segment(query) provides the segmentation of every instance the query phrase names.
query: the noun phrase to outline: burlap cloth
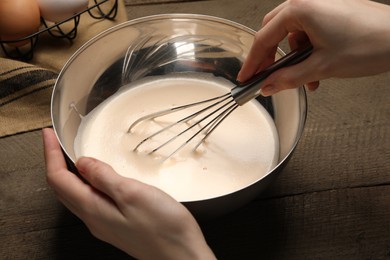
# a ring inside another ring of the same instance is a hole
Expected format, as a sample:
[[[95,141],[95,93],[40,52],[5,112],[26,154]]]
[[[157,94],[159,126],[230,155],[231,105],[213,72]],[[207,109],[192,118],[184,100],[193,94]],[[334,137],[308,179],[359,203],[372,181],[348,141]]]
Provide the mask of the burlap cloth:
[[[50,101],[53,86],[60,70],[73,53],[87,41],[99,33],[111,27],[127,20],[127,16],[123,0],[118,0],[118,12],[114,20],[105,19],[101,20],[94,19],[87,12],[81,15],[76,38],[72,40],[55,38],[46,33],[40,35],[39,40],[35,49],[33,59],[27,62],[22,62],[10,59],[0,50],[0,137],[6,136],[44,127],[51,125],[50,112]],[[108,1],[101,6],[103,10],[111,7],[114,2]],[[90,0],[90,7],[95,3]]]

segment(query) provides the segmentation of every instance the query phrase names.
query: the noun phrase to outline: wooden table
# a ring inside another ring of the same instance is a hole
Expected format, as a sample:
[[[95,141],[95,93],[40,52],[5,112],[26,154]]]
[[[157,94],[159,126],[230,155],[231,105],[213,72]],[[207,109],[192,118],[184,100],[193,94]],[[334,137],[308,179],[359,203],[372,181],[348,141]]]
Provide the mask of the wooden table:
[[[320,89],[313,93],[308,93],[309,110],[304,134],[290,162],[270,188],[248,205],[228,215],[201,225],[207,240],[219,259],[390,259],[390,109],[389,105],[390,87],[390,73],[369,78],[323,81]],[[0,138],[0,259],[124,259],[128,257],[122,252],[92,237],[85,225],[59,203],[46,183],[40,130]],[[231,0],[197,1],[125,0],[129,19],[160,13],[196,13],[213,15],[233,20],[255,29],[259,28],[263,15],[282,1]]]

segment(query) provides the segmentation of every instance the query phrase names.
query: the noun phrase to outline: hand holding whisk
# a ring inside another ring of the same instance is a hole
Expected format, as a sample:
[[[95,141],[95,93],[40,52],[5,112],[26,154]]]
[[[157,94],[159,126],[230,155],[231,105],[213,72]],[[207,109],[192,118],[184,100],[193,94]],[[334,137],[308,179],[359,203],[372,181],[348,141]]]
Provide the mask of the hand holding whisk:
[[[276,61],[264,70],[255,75],[252,79],[244,83],[238,85],[231,89],[231,91],[223,95],[189,104],[175,107],[153,113],[142,117],[133,122],[128,129],[128,133],[131,133],[134,128],[143,121],[150,120],[193,107],[203,105],[198,111],[187,116],[173,123],[169,124],[156,132],[145,138],[134,147],[133,151],[139,151],[140,147],[153,138],[181,124],[188,124],[188,127],[182,130],[147,153],[152,154],[171,143],[179,137],[183,135],[195,127],[204,124],[182,143],[168,155],[166,159],[171,157],[199,135],[203,135],[194,147],[195,151],[226,117],[230,115],[235,109],[260,95],[261,82],[278,69],[296,64],[307,58],[312,53],[312,45],[305,48],[292,51],[280,59]]]

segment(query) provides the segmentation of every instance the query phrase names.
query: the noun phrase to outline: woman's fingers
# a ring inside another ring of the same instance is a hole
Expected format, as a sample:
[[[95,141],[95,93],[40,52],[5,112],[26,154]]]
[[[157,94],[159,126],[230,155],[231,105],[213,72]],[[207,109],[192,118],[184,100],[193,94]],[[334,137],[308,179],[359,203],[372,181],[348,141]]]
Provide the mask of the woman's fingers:
[[[277,93],[282,90],[295,88],[300,86],[307,85],[309,90],[315,90],[319,86],[319,82],[316,80],[320,78],[317,71],[318,66],[316,57],[312,55],[305,60],[297,64],[280,69],[271,74],[269,77],[265,79],[261,88],[261,92],[263,96],[269,96]]]
[[[42,134],[43,134],[44,150],[45,160],[46,164],[47,180],[49,185],[54,188],[55,191],[62,194],[67,194],[71,196],[79,190],[83,190],[86,186],[78,177],[67,170],[65,159],[59,144],[53,130],[51,129],[43,129]]]
[[[79,217],[84,216],[88,212],[93,212],[97,207],[102,211],[104,207],[112,208],[114,206],[109,198],[96,191],[95,189],[88,184],[84,183],[80,178],[68,170],[66,164],[62,151],[53,130],[51,129],[43,129],[42,134],[43,134],[44,150],[46,165],[47,182],[53,189],[57,195],[58,198],[64,203],[66,207]]]
[[[263,27],[271,20],[282,10],[284,9],[287,4],[286,0],[285,2],[282,3],[265,15],[262,22],[262,27]]]
[[[78,207],[74,202],[75,200],[79,200],[81,194],[83,190],[87,188],[85,184],[75,175],[67,170],[66,162],[65,162],[62,151],[53,130],[51,129],[43,129],[42,131],[44,147],[44,151],[46,166],[46,175],[48,184],[51,186],[57,195],[57,196],[65,205],[69,209],[75,214],[79,216],[80,214]]]
[[[43,139],[44,147],[44,151],[46,166],[47,171],[48,169],[48,174],[51,176],[56,174],[64,169],[66,169],[66,163],[63,157],[62,152],[53,130],[48,128],[42,130]]]
[[[258,72],[265,68],[274,62],[275,59],[276,47],[274,49],[267,51],[269,52],[264,52],[264,49],[256,44],[253,44],[249,54],[237,76],[237,80],[240,82],[245,82],[247,81]]]
[[[82,157],[76,162],[76,166],[81,174],[91,185],[111,198],[120,206],[126,203],[123,198],[129,199],[133,194],[136,195],[136,190],[139,185],[137,181],[132,179],[121,176],[109,165],[101,161],[97,160],[93,158],[86,157]]]
[[[299,24],[297,23],[289,17],[289,12],[285,11],[284,4],[280,5],[276,10],[270,12],[265,18],[263,22],[263,27],[255,34],[255,38],[248,55],[237,77],[237,81],[243,82],[247,81],[256,73],[264,69],[274,61],[277,48],[278,45],[289,33],[298,31],[300,28]]]

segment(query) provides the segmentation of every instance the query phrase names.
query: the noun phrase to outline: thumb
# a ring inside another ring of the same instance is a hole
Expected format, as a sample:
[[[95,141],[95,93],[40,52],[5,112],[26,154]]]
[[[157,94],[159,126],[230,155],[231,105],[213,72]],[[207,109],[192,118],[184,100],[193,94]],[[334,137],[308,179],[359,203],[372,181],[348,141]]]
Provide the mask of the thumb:
[[[266,78],[263,83],[261,89],[261,94],[264,96],[270,96],[279,92],[283,90],[296,88],[307,84],[310,86],[310,90],[315,90],[318,86],[318,81],[320,78],[318,75],[318,66],[315,61],[312,55],[305,60],[297,64],[280,69],[276,71]]]
[[[91,185],[98,190],[104,193],[115,200],[118,195],[116,191],[118,186],[123,182],[123,177],[117,174],[113,168],[109,165],[99,160],[93,158],[85,157],[79,158],[76,163],[76,166],[79,172],[89,183]]]

